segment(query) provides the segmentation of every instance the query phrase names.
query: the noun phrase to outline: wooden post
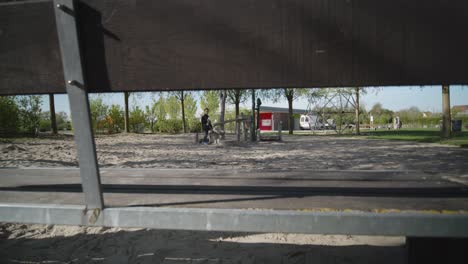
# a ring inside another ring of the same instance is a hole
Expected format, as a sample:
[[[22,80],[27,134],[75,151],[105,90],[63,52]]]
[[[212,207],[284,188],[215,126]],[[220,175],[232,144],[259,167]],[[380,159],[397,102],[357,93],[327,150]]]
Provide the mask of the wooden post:
[[[282,141],[282,121],[279,122],[278,131],[278,137],[279,141]]]
[[[251,124],[251,130],[250,128],[251,136],[251,140],[252,142],[256,141],[256,137],[255,120],[255,89],[252,89],[252,107]]]
[[[187,133],[187,126],[185,116],[185,102],[184,104],[185,98],[184,91],[181,91],[181,107],[182,113],[183,129],[184,133]]]
[[[129,105],[128,107],[129,92],[124,92],[124,107],[125,115],[124,119],[125,123],[125,132],[128,133],[130,132],[129,125],[130,127],[129,120]]]
[[[442,88],[442,113],[443,111],[442,118],[442,137],[447,138],[451,137],[451,123],[450,102],[450,92],[449,85],[443,85]]]
[[[52,132],[55,135],[59,134],[58,133],[56,118],[55,107],[54,96],[53,94],[49,94],[49,100],[50,112],[50,116]]]
[[[359,99],[359,94],[360,88],[358,87],[355,88],[356,94],[355,110],[355,114],[356,124],[355,122],[356,134],[359,135],[360,133],[360,120],[359,116],[360,112],[359,107],[360,106]]]
[[[240,120],[241,116],[236,116],[236,128],[237,138],[237,142],[240,142],[241,134],[241,123],[242,121]]]

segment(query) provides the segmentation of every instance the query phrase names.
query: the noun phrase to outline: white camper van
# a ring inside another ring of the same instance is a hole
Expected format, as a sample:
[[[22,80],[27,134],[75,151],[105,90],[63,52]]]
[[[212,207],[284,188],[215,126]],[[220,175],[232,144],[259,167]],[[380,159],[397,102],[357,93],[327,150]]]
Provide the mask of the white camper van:
[[[336,127],[335,123],[333,119],[329,119],[325,122],[324,123],[322,119],[315,115],[309,114],[304,114],[300,116],[300,128],[304,130],[315,130],[332,129],[336,129]]]

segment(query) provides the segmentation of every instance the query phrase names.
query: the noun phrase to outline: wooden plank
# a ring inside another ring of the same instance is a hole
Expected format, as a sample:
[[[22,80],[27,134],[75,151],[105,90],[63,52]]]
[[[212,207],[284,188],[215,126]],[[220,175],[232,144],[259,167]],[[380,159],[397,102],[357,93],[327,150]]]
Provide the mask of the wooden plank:
[[[237,1],[219,0],[164,0],[152,1],[118,0],[113,1],[81,0],[77,14],[79,23],[86,75],[90,92],[154,90],[242,88],[364,86],[383,85],[468,84],[468,75],[464,72],[468,65],[468,35],[464,33],[468,24],[464,14],[468,13],[468,2],[460,0],[449,1],[429,0],[358,0],[241,0]],[[55,32],[50,3],[42,3],[0,6],[0,60],[0,94],[63,92],[63,80]]]

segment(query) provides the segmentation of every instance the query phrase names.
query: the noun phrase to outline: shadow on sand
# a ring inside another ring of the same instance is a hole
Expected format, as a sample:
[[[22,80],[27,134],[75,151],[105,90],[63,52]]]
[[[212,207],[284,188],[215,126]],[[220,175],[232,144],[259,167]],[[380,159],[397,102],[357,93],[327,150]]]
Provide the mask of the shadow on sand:
[[[393,242],[392,246],[351,245],[343,246],[333,246],[323,245],[334,239],[349,240],[350,237],[328,237],[328,242],[321,241],[324,236],[314,236],[307,241],[309,245],[303,245],[287,244],[287,235],[275,240],[283,243],[265,243],[246,240],[239,242],[235,239],[249,234],[243,233],[209,232],[131,229],[126,230],[103,228],[57,227],[49,226],[37,226],[36,233],[24,235],[27,230],[27,226],[18,226],[24,230],[20,237],[7,239],[10,234],[4,225],[2,238],[0,238],[0,249],[1,263],[320,263],[324,264],[331,263],[406,263],[407,256],[405,245]],[[70,230],[76,232],[69,236],[64,236],[65,230]],[[220,240],[220,238],[228,238],[229,242]],[[268,234],[273,237],[278,234]],[[63,229],[56,232],[56,228]]]

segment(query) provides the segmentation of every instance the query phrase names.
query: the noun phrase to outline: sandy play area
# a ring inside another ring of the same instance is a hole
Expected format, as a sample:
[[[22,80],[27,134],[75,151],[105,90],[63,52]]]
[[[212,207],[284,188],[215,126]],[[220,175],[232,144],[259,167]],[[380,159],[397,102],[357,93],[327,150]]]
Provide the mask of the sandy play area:
[[[236,144],[232,134],[223,145],[195,145],[193,134],[179,135],[122,134],[109,136],[97,136],[96,141],[99,166],[104,167],[145,168],[233,168],[278,169],[353,170],[396,170],[400,171],[413,170],[434,173],[467,174],[468,149],[445,145],[424,143],[324,136],[283,136],[283,142],[262,142],[255,144]],[[78,167],[73,137],[63,137],[59,139],[21,139],[0,143],[0,167]]]
[[[401,237],[375,237],[289,234],[258,234],[135,229],[9,224],[1,224],[0,229],[0,263],[406,263],[405,239]],[[262,142],[255,144],[236,144],[232,135],[225,144],[204,146],[194,144],[194,135],[128,135],[99,136],[96,140],[99,164],[104,168],[150,168],[271,169],[280,170],[301,169],[324,170],[372,170],[419,171],[435,175],[451,175],[462,176],[468,174],[468,149],[434,144],[319,136],[285,136],[283,142]],[[0,143],[0,168],[20,167],[77,167],[77,161],[73,137],[62,137],[58,138],[16,139]]]

